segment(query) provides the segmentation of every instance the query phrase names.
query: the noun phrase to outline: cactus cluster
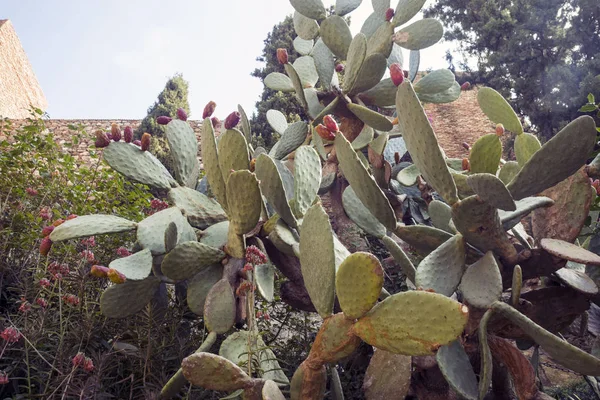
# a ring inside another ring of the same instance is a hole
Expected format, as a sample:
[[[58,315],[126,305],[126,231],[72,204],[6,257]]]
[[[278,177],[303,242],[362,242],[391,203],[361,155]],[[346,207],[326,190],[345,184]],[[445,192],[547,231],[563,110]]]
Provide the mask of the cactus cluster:
[[[327,385],[327,367],[351,355],[362,341],[375,348],[363,387],[368,398],[403,397],[411,389],[424,399],[434,387],[410,378],[412,366],[425,356],[436,356],[424,369],[439,368],[449,388],[466,399],[483,399],[492,387],[492,368],[507,366],[519,398],[543,398],[531,377],[532,366],[509,340],[542,347],[554,360],[581,374],[600,376],[600,360],[555,335],[597,300],[600,258],[576,243],[595,193],[583,171],[596,139],[595,123],[589,116],[576,119],[544,145],[526,131],[507,101],[491,88],[478,89],[479,107],[498,127],[472,144],[468,160],[446,158],[421,103],[451,103],[462,91],[450,70],[436,70],[416,81],[420,50],[437,42],[443,34],[440,22],[426,18],[402,28],[421,9],[425,0],[400,1],[395,11],[388,0],[372,0],[374,11],[354,38],[343,17],[361,4],[361,0],[337,0],[334,14],[328,17],[321,0],[290,0],[294,7],[295,49],[303,55],[290,65],[283,50],[276,54],[287,74],[271,73],[263,82],[271,89],[294,93],[311,119],[290,124],[281,112],[269,109],[266,119],[282,138],[270,151],[250,146],[251,127],[242,107],[225,119],[225,131],[217,136],[210,116],[216,105],[210,102],[205,110],[200,143],[206,176],[199,182],[196,136],[183,116],[166,122],[166,137],[174,157],[174,177],[150,153],[131,143],[116,140],[105,145],[104,157],[110,166],[128,178],[166,192],[171,206],[137,223],[109,215],[82,216],[65,222],[49,233],[51,242],[136,230],[137,245],[133,255],[113,261],[108,267],[125,276],[103,292],[100,309],[109,318],[123,318],[144,309],[162,285],[186,282],[189,309],[202,316],[209,334],[197,352],[184,359],[180,371],[164,386],[162,398],[174,397],[186,382],[212,390],[233,392],[248,399],[283,399],[287,385],[292,399],[322,399]],[[288,280],[281,288],[281,298],[300,309],[316,311],[324,320],[308,356],[289,381],[257,330],[253,313],[254,288],[268,301],[273,301],[275,266]],[[404,273],[411,290],[390,295],[383,287],[384,271],[379,259],[366,252],[350,253],[335,233],[319,195],[341,189],[339,201],[347,216],[364,231],[381,240]],[[501,135],[507,130],[515,134],[516,161],[503,161]],[[547,276],[555,285],[522,293],[523,280]],[[210,352],[218,334],[230,333],[235,323],[246,321],[247,329],[234,332],[224,340],[217,355]],[[582,305],[575,311],[558,306],[549,317],[543,309],[570,296]],[[338,370],[331,368],[333,391],[340,397]],[[409,257],[400,245],[403,241],[415,249],[420,258]],[[529,235],[520,220],[531,215],[533,238]],[[402,49],[411,50],[406,75]],[[404,224],[408,213],[420,224]],[[407,151],[413,164],[399,162]],[[509,359],[525,360],[518,369]],[[389,66],[390,78],[382,79]],[[405,199],[414,198],[407,209]]]

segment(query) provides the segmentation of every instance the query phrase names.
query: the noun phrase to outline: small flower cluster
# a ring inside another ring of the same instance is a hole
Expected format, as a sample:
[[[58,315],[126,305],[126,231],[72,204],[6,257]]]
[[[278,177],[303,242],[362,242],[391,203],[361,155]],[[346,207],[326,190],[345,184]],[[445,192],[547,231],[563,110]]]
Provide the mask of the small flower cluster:
[[[91,358],[85,356],[83,352],[79,352],[72,358],[72,363],[75,368],[82,367],[86,372],[90,372],[94,371],[95,368],[93,362]]]
[[[48,271],[54,280],[60,280],[65,276],[69,274],[70,272],[68,265],[65,263],[59,264],[58,262],[54,261],[48,267]]]
[[[95,257],[93,252],[89,250],[84,250],[78,254],[82,257],[81,258],[90,263],[92,263],[95,261]]]
[[[127,248],[123,247],[119,247],[116,251],[116,254],[121,257],[127,257],[131,255],[132,254]]]
[[[19,312],[26,313],[30,311],[32,306],[30,305],[32,304],[22,298],[22,303],[20,307],[19,308]]]
[[[46,308],[48,305],[48,303],[46,299],[41,297],[36,299],[36,304],[43,308]]]
[[[71,294],[65,294],[62,299],[65,303],[70,304],[74,306],[79,304],[80,302],[80,300],[78,296]]]
[[[81,240],[81,244],[87,247],[92,247],[96,246],[95,237],[93,236],[91,236],[87,238]]]
[[[151,209],[147,214],[147,215],[151,215],[155,213],[163,210],[169,207],[168,203],[162,200],[158,199],[154,198],[156,199],[151,200],[150,205]]]
[[[31,196],[35,196],[39,193],[38,192],[36,189],[32,188],[30,188],[30,187],[26,189],[26,193]]]
[[[267,263],[267,258],[265,254],[257,247],[253,245],[246,247],[245,258],[246,262],[251,264],[255,266],[258,265]]]
[[[7,327],[0,333],[0,337],[8,343],[10,344],[18,342],[21,337],[21,333],[16,328],[12,327]]]
[[[3,385],[8,384],[9,381],[8,376],[5,371],[0,371],[0,385]]]
[[[270,320],[270,315],[266,312],[257,311],[256,313],[256,317],[259,318],[263,318],[268,321]]]

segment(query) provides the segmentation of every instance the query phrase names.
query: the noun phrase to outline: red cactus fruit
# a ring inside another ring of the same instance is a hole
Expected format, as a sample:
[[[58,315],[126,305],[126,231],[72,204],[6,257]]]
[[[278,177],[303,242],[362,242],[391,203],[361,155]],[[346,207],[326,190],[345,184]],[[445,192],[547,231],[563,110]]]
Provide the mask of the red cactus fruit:
[[[51,225],[47,226],[45,226],[42,230],[42,237],[45,237],[50,235],[55,228],[55,226]]]
[[[469,159],[465,158],[463,158],[462,163],[462,169],[465,170],[470,170],[470,164]]]
[[[113,123],[111,126],[111,136],[113,141],[117,142],[121,140],[121,131],[119,127],[116,123]]]
[[[388,8],[386,11],[385,16],[385,20],[389,22],[390,21],[391,21],[395,14],[395,12],[393,8]]]
[[[100,278],[106,278],[108,275],[109,268],[99,265],[93,265],[91,268],[90,274],[93,276]]]
[[[250,162],[250,172],[254,172],[255,170],[256,164],[256,160],[254,157]]]
[[[469,90],[471,87],[470,82],[464,82],[461,86],[461,90],[464,91]]]
[[[110,141],[107,134],[104,132],[100,130],[99,129],[96,133],[95,147],[99,148],[103,148],[108,146],[110,143]]]
[[[221,124],[221,121],[216,117],[212,117],[211,120],[213,127],[213,128],[217,129],[220,128]]]
[[[323,122],[325,126],[331,133],[335,133],[339,131],[339,128],[336,121],[335,121],[331,115],[327,115],[323,117]]]
[[[241,116],[239,112],[235,111],[230,114],[229,114],[225,120],[224,127],[225,125],[225,129],[232,129],[237,126],[240,120]]]
[[[178,120],[179,119],[183,121],[187,121],[188,116],[187,115],[186,111],[182,108],[178,108],[177,113]]]
[[[144,133],[142,136],[141,141],[141,145],[140,143],[141,149],[142,151],[146,151],[149,150],[151,138],[151,135],[148,133]]]
[[[133,144],[139,146],[137,147],[141,147],[141,141],[139,140],[135,140],[134,139]]]
[[[501,136],[505,133],[505,129],[503,125],[503,124],[500,123],[496,125],[495,131],[497,136]]]
[[[116,284],[120,284],[125,282],[127,278],[123,274],[116,270],[115,269],[109,268],[107,272],[107,275],[110,281]]]
[[[124,130],[124,139],[126,143],[131,143],[133,139],[133,131],[131,127],[132,126],[126,126]]]
[[[157,123],[161,125],[167,125],[172,119],[171,117],[165,116],[159,116],[156,120]]]
[[[464,142],[462,143],[462,147],[466,149],[468,151],[470,151],[471,147],[468,143]]]
[[[288,54],[286,49],[282,48],[278,48],[277,51],[277,58],[280,64],[284,65],[288,63]]]
[[[329,131],[323,124],[319,124],[315,129],[318,135],[325,140],[332,141],[335,139],[335,134]]]
[[[52,244],[52,242],[49,237],[44,237],[41,242],[39,250],[41,255],[43,256],[47,256],[51,248]]]
[[[403,82],[405,77],[404,73],[399,63],[395,63],[391,65],[390,65],[389,69],[390,71],[390,75],[391,79],[395,86],[399,86]]]
[[[202,117],[203,119],[210,118],[214,112],[216,107],[216,103],[213,101],[209,101],[206,105],[203,111],[203,115]]]
[[[345,68],[344,64],[338,63],[335,68],[335,71],[339,73],[343,72]]]

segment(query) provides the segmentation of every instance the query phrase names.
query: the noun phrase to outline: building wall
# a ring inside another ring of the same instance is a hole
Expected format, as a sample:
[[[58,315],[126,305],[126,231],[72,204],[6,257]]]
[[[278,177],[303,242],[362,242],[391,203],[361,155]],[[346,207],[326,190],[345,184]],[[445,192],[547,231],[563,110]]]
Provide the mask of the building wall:
[[[29,115],[29,110],[31,106],[41,109],[46,112],[48,104],[40,86],[36,78],[31,65],[16,33],[13,26],[9,20],[0,20],[0,116],[11,118],[27,118]]]

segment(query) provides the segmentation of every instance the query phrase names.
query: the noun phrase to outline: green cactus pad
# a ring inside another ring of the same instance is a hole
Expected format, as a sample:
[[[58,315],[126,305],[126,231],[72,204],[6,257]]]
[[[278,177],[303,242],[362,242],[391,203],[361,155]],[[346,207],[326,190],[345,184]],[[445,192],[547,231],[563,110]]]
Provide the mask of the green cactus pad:
[[[368,146],[372,141],[374,137],[374,132],[373,128],[363,123],[363,128],[357,137],[351,142],[353,150],[360,150]]]
[[[335,61],[333,55],[321,38],[318,39],[310,54],[313,57],[315,66],[322,86],[327,89],[331,87],[331,83],[335,73]]]
[[[267,121],[273,130],[282,135],[288,127],[288,123],[286,118],[284,114],[277,110],[272,109],[267,111],[266,115]]]
[[[351,254],[347,248],[342,244],[338,238],[334,235],[333,238],[334,244],[335,266],[336,272],[343,261]]]
[[[320,204],[315,204],[306,213],[302,225],[300,235],[300,254],[301,270],[306,288],[314,306],[321,317],[325,318],[332,314],[335,295],[335,260],[333,234],[328,216]]]
[[[393,39],[395,43],[404,48],[411,50],[419,50],[427,48],[435,44],[440,41],[443,35],[443,25],[437,20],[429,18],[425,18],[415,22],[412,24],[405,27],[394,34]]]
[[[103,153],[104,160],[115,170],[126,177],[134,181],[159,189],[168,189],[175,184],[175,180],[161,163],[148,151],[143,151],[137,146],[129,143],[121,142],[112,142],[108,147],[104,148]]]
[[[245,234],[252,230],[257,224],[261,214],[262,208],[262,198],[258,182],[255,175],[247,170],[240,170],[231,174],[227,183],[227,195],[230,225],[237,234]]]
[[[299,37],[305,40],[312,40],[318,35],[319,31],[319,27],[318,23],[314,19],[306,17],[299,12],[295,11],[293,17],[293,23],[295,31]]]
[[[220,281],[223,275],[223,266],[219,263],[217,264],[213,264],[202,270],[189,280],[187,288],[187,304],[192,312],[200,316],[204,314],[204,307],[206,298],[211,288],[219,281]]]
[[[544,238],[539,242],[542,248],[554,256],[567,260],[583,264],[600,266],[600,256],[575,244],[556,239]]]
[[[109,215],[95,214],[91,215],[80,216],[66,221],[54,229],[49,236],[52,241],[56,242],[83,237],[131,231],[136,229],[137,223],[120,217]]]
[[[221,279],[212,286],[206,297],[204,307],[205,327],[211,332],[215,332],[219,334],[225,333],[231,329],[235,321],[236,310],[234,293],[229,283],[226,279]]]
[[[304,143],[308,134],[308,125],[302,121],[298,121],[288,126],[279,141],[278,140],[279,145],[276,152],[274,154],[274,159],[282,159],[290,153],[297,149],[298,147]]]
[[[532,156],[541,148],[541,144],[538,139],[533,134],[524,133],[516,136],[514,143],[514,149],[516,158],[518,163],[520,167],[523,167]]]
[[[304,361],[294,373],[290,386],[290,390],[291,400],[314,400],[323,399],[325,395],[327,380],[327,372],[325,366],[321,365],[318,369],[309,368]]]
[[[198,152],[198,142],[195,133],[187,121],[175,119],[167,123],[165,135],[172,155],[172,162],[174,174],[179,184],[184,185],[188,187],[195,188],[197,184],[200,170],[197,156]]]
[[[451,172],[451,174],[455,182],[457,189],[458,194],[460,199],[463,199],[475,195],[473,191],[467,183],[467,175],[461,173]]]
[[[537,194],[546,189],[553,186],[572,175],[585,164],[595,145],[597,133],[594,120],[589,116],[581,116],[570,123],[541,147],[522,168],[508,186],[513,196],[517,200]]]
[[[308,18],[319,20],[325,18],[326,14],[325,8],[321,0],[290,0],[291,5],[293,6],[296,11]]]
[[[316,69],[314,60],[312,56],[301,56],[296,59],[292,65],[296,71],[301,80],[303,88],[311,87],[315,87],[316,84],[319,78],[319,76]]]
[[[481,357],[480,377],[478,389],[478,399],[484,399],[492,382],[493,358],[488,343],[488,339],[487,326],[493,314],[493,310],[487,310],[480,321],[478,332],[479,346]]]
[[[362,0],[336,0],[335,9],[335,13],[338,15],[342,16],[347,14],[351,12],[360,6]]]
[[[461,88],[459,83],[455,81],[448,89],[442,92],[431,94],[422,93],[418,93],[419,100],[426,103],[443,104],[452,102],[456,100],[460,97],[461,92]]]
[[[177,227],[177,226],[174,222],[170,222],[165,232],[164,240],[165,248],[165,252],[168,253],[176,247],[178,238]]]
[[[498,136],[495,134],[488,134],[481,137],[474,143],[471,149],[469,161],[470,161],[470,171],[473,173],[489,173],[495,175],[502,155],[502,145]]]
[[[367,40],[365,35],[359,32],[353,39],[349,47],[344,73],[344,80],[342,88],[345,93],[349,92],[356,82],[358,75],[366,57],[367,45]]]
[[[386,233],[386,229],[373,215],[364,205],[356,195],[353,188],[349,185],[344,191],[342,195],[342,203],[345,211],[352,221],[356,223],[359,227],[369,234],[382,239]]]
[[[108,318],[124,318],[132,315],[143,309],[151,300],[158,289],[161,282],[156,276],[151,276],[147,278],[139,281],[127,281],[121,284],[111,286],[104,291],[101,297],[100,302],[101,313]]]
[[[226,185],[232,171],[249,170],[249,158],[247,142],[242,132],[236,129],[228,129],[220,138],[218,144],[218,157],[219,165],[224,181]]]
[[[285,400],[285,397],[275,382],[271,380],[266,380],[263,386],[262,393],[262,400]]]
[[[426,0],[400,0],[395,10],[395,14],[392,22],[396,28],[397,27],[409,21],[420,11],[424,4]],[[389,8],[389,0],[387,3]]]
[[[499,178],[494,175],[487,173],[477,173],[467,177],[467,183],[480,198],[498,209],[508,211],[515,211],[517,208],[515,203],[509,191]]]
[[[496,302],[492,305],[492,309],[508,319],[520,328],[537,343],[538,343],[547,354],[563,366],[583,375],[597,376],[600,375],[600,359],[593,356],[561,339],[557,336],[546,330],[512,307],[502,302]]]
[[[439,367],[446,380],[455,391],[460,394],[461,398],[472,400],[478,400],[478,385],[477,378],[474,372],[468,356],[459,340],[457,340],[447,345],[440,347],[436,355],[436,360]]]
[[[417,178],[422,174],[418,168],[415,164],[413,164],[405,168],[403,168],[397,175],[395,179],[403,185],[409,187],[415,185],[417,182]]]
[[[137,236],[137,240],[143,248],[147,248],[151,250],[153,255],[161,254],[165,253],[164,235],[166,230],[171,222],[175,222],[177,226],[178,238],[178,243],[196,240],[195,232],[191,226],[178,208],[172,207],[158,212],[150,216],[138,223]]]
[[[275,210],[286,223],[293,228],[297,227],[297,221],[289,205],[283,183],[277,167],[273,159],[266,155],[262,154],[257,159],[255,172],[260,184],[261,191]]]
[[[412,263],[400,246],[391,238],[388,236],[383,236],[382,241],[396,262],[400,266],[402,271],[410,281],[414,283],[416,275],[416,270]]]
[[[312,87],[304,89],[304,93],[308,106],[308,115],[312,118],[314,118],[320,114],[324,108],[320,101],[318,97],[318,91]]]
[[[211,353],[203,352],[199,352],[186,357],[182,362],[183,375],[192,385],[199,386],[205,389],[223,391],[233,391],[239,389],[248,388],[253,386],[252,379],[239,367],[227,359]]]
[[[149,249],[145,249],[126,257],[113,260],[108,267],[116,270],[124,275],[127,280],[138,281],[146,279],[150,274],[152,270],[152,256]]]
[[[230,224],[228,234],[227,244],[224,249],[229,256],[235,258],[244,258],[246,246],[245,243],[245,239],[243,235],[236,233],[234,225]]]
[[[277,248],[284,253],[288,255],[294,256],[295,254],[293,248],[299,245],[297,237],[281,219],[277,221],[273,230],[268,237]]]
[[[363,106],[356,104],[350,103],[346,105],[350,111],[366,124],[372,127],[377,130],[382,131],[389,131],[393,129],[392,123],[389,119],[375,111]]]
[[[438,200],[432,200],[428,207],[428,213],[431,219],[433,226],[437,228],[445,231],[451,234],[455,233],[450,226],[451,214],[451,208],[445,203]]]
[[[502,278],[498,264],[497,264],[492,252],[487,252],[484,256],[475,263],[469,266],[463,276],[459,288],[462,293],[464,298],[469,304],[479,308],[487,308],[495,301],[499,299],[502,293]]]
[[[207,245],[212,247],[221,249],[227,242],[227,236],[229,221],[224,221],[209,227],[202,232],[202,236],[199,240],[199,242]]]
[[[562,268],[554,273],[560,280],[563,283],[567,286],[581,293],[588,295],[594,295],[598,294],[599,289],[593,279],[592,279],[583,272],[565,268]]]
[[[294,165],[294,181],[295,185],[294,196],[296,209],[303,215],[313,203],[317,195],[321,182],[322,171],[319,156],[315,150],[308,146],[302,146],[295,152]]]
[[[237,108],[241,118],[241,126],[242,132],[244,135],[247,141],[250,141],[252,137],[251,127],[247,115],[242,106],[238,104]]]
[[[367,56],[378,53],[382,55],[387,59],[390,55],[392,51],[392,47],[394,43],[392,41],[392,37],[394,33],[394,27],[391,22],[385,22],[382,23],[374,33],[370,36],[368,40],[367,51]]]
[[[294,177],[292,173],[288,167],[288,164],[280,160],[273,160],[278,170],[285,188],[287,199],[290,203],[290,207],[293,199],[294,191]]]
[[[414,82],[418,73],[420,62],[420,51],[418,50],[411,50],[409,54],[409,72],[408,77],[411,82]]]
[[[225,182],[219,166],[218,151],[213,128],[211,120],[208,118],[204,118],[201,136],[201,152],[203,161],[203,165],[206,173],[207,180],[212,192],[222,207],[226,210],[227,204]]]
[[[396,96],[397,88],[393,83],[390,77],[382,80],[376,85],[370,89],[364,92],[360,93],[359,98],[365,103],[371,105],[375,105],[381,107],[385,107],[394,105]]]
[[[498,172],[498,178],[506,185],[508,185],[518,173],[520,169],[518,162],[514,161],[509,161],[502,166]]]
[[[190,225],[199,229],[205,229],[215,224],[226,220],[227,216],[225,212],[218,202],[195,190],[187,187],[177,187],[168,191],[168,200],[183,212],[187,218]]]
[[[408,150],[414,162],[422,173],[425,180],[451,205],[458,200],[456,186],[445,162],[444,156],[432,128],[412,86],[406,79],[398,88],[395,107],[403,113],[399,117],[399,128],[402,133]]]
[[[374,353],[370,360],[369,365],[366,371],[362,387],[365,393],[366,400],[394,399],[393,398],[401,399],[405,398],[409,391],[412,371],[412,358],[401,354],[395,354],[379,349],[374,349]]]
[[[431,289],[435,292],[448,296],[452,295],[458,286],[465,269],[465,261],[466,255],[464,238],[461,234],[457,234],[445,242],[422,260],[417,269],[415,284],[417,288],[421,288],[427,290]]]
[[[414,84],[414,90],[418,95],[423,94],[433,94],[443,92],[449,89],[455,81],[455,77],[451,70],[445,69],[438,69],[426,75]]]
[[[497,123],[501,123],[508,130],[518,135],[523,134],[523,127],[518,117],[508,102],[504,98],[503,96],[493,89],[488,87],[483,87],[478,90],[477,99],[480,107],[492,122]]]
[[[308,359],[309,361],[321,364],[328,363],[334,363],[352,354],[356,349],[361,341],[352,331],[352,326],[355,322],[350,320],[342,313],[338,313],[325,319],[312,346]]]
[[[272,72],[265,77],[264,82],[265,86],[272,90],[284,92],[288,93],[293,91],[294,93],[295,89],[291,79],[287,75],[277,72]]]
[[[450,239],[453,235],[440,229],[424,225],[412,225],[408,226],[398,226],[393,232],[401,239],[413,247],[422,255],[427,255],[437,248],[443,243]]]
[[[386,228],[392,230],[397,225],[395,214],[387,198],[364,166],[348,141],[343,135],[340,134],[335,137],[335,147],[340,167],[343,172],[345,177],[353,188],[356,195],[361,201]]]
[[[320,123],[322,123],[323,119],[324,116],[330,114],[335,113],[335,112],[338,107],[339,102],[340,104],[339,97],[335,97],[321,112],[313,121],[311,125],[315,127]]]
[[[274,267],[270,264],[260,264],[255,267],[255,271],[254,275],[256,284],[259,292],[266,301],[271,302],[274,300],[274,289],[275,271]]]
[[[346,60],[347,58],[348,50],[352,41],[352,34],[344,18],[337,15],[332,15],[322,22],[320,28],[320,34],[323,41],[336,57],[342,60]]]
[[[377,85],[385,74],[387,64],[386,57],[379,53],[375,53],[366,57],[361,67],[356,80],[352,88],[347,95],[351,96],[370,89]]]
[[[521,219],[534,210],[543,207],[549,207],[553,205],[554,201],[548,197],[540,196],[534,197],[527,197],[516,202],[516,210],[509,212],[503,211],[499,211],[499,216],[505,230],[509,230],[518,224],[521,220]]]
[[[385,17],[386,12],[390,7],[391,0],[371,0],[372,5],[375,14],[383,18]]]
[[[520,266],[516,265],[513,270],[512,282],[511,287],[511,303],[514,307],[518,305],[521,292],[522,288],[522,270]]]
[[[354,330],[359,337],[369,344],[383,350],[398,354],[418,356],[423,355],[432,355],[439,347],[450,343],[458,338],[465,328],[468,318],[468,311],[467,307],[443,295],[424,291],[410,291],[394,294],[376,305],[370,312],[355,323]]]
[[[380,295],[383,284],[383,269],[378,259],[370,253],[360,252],[356,252],[347,257],[338,269],[336,276],[336,291],[341,308],[346,318],[353,319],[358,319],[368,312],[375,304]]]
[[[225,258],[225,253],[220,250],[201,243],[192,241],[179,244],[170,252],[165,256],[161,264],[161,269],[164,275],[171,279],[178,281],[190,278],[209,266],[219,262]]]

